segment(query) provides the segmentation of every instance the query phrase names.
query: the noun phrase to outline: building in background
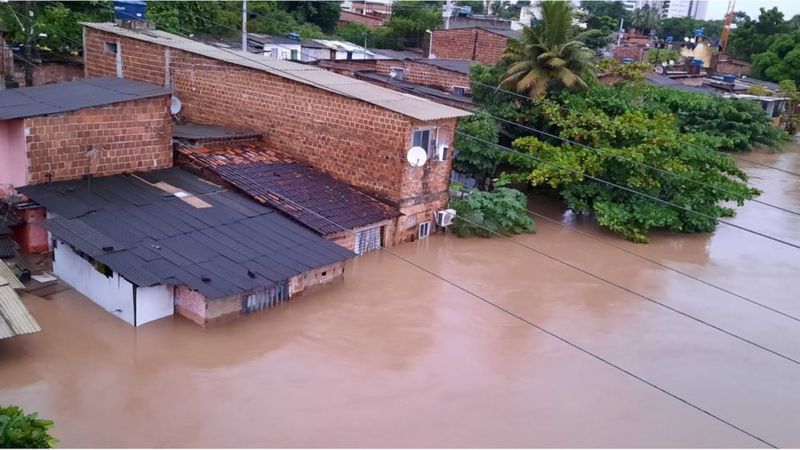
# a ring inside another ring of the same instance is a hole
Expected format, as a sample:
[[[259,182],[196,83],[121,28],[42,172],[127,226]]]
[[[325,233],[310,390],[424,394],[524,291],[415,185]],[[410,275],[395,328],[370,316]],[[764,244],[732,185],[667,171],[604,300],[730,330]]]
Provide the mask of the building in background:
[[[668,18],[683,17],[687,17],[699,20],[705,20],[706,12],[708,5],[708,0],[663,0],[662,5],[662,10],[664,17]]]

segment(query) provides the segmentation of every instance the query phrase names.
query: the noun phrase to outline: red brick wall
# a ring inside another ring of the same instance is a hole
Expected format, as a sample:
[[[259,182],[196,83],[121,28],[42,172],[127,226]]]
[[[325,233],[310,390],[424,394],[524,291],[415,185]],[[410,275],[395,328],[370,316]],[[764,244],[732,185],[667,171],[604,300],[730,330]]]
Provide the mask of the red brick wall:
[[[172,122],[169,112],[169,96],[123,102],[98,108],[89,108],[62,114],[29,118],[25,120],[25,127],[29,130],[26,139],[28,161],[28,183],[35,184],[46,182],[48,173],[52,173],[52,181],[78,179],[87,174],[98,176],[117,174],[129,171],[153,170],[172,166]],[[90,158],[87,154],[93,150],[95,155]]]
[[[54,62],[44,62],[33,67],[33,85],[37,86],[83,78],[84,72],[83,66],[79,64],[62,63]],[[25,87],[25,75],[24,73],[25,65],[15,65],[15,77],[21,87]]]
[[[405,161],[405,154],[411,143],[412,127],[425,125],[400,114],[360,101],[254,69],[248,68],[170,48],[170,76],[176,93],[183,103],[182,116],[189,121],[262,131],[268,143],[279,151],[324,171],[335,177],[383,198],[403,209],[423,202],[429,210],[431,199],[447,195],[448,177],[435,177],[433,173],[449,173],[451,161],[429,164],[426,168],[412,169]],[[164,47],[87,28],[85,47],[85,62],[89,76],[116,74],[115,55],[104,53],[103,42],[120,42],[125,78],[164,84]],[[437,122],[450,128],[455,128],[456,118]],[[443,130],[440,134],[452,143],[452,136]]]
[[[486,64],[495,64],[501,60],[507,44],[508,39],[504,36],[485,30],[477,28],[463,28],[465,29],[434,30],[432,39],[433,53],[437,58],[460,59],[474,60]]]
[[[331,60],[318,62],[319,66],[350,76],[356,71],[365,70],[373,70],[383,75],[389,75],[393,67],[405,68],[405,81],[412,83],[435,87],[443,91],[452,92],[453,86],[470,86],[468,75],[453,71],[447,70],[425,63],[408,60]]]
[[[339,25],[346,25],[350,23],[360,23],[364,25],[369,28],[377,28],[383,26],[384,22],[382,18],[359,14],[354,13],[347,11],[342,10],[340,14]]]

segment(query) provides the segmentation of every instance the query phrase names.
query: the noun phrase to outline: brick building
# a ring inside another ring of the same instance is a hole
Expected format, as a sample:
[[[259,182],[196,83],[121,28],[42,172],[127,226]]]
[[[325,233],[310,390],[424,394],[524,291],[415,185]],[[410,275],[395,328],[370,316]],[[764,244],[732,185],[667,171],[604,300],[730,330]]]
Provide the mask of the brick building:
[[[338,24],[341,26],[353,23],[358,23],[370,28],[377,28],[383,26],[386,20],[386,16],[367,15],[350,12],[351,11],[341,10]]]
[[[5,194],[13,193],[17,187],[54,181],[79,179],[87,175],[100,176],[170,167],[172,163],[172,122],[169,112],[170,90],[149,84],[114,78],[92,78],[43,86],[0,90],[0,190]],[[33,205],[29,207],[20,206],[13,211],[22,219],[23,224],[15,228],[14,234],[24,252],[42,252],[48,249],[47,234],[38,224],[44,220],[44,210]]]
[[[400,77],[404,81],[425,86],[431,86],[450,93],[456,88],[470,88],[469,71],[474,62],[470,60],[424,59],[370,59],[372,60],[328,61],[317,61],[316,65],[345,75],[352,76],[359,71],[371,71],[381,75],[391,76],[394,71],[394,78],[398,78],[398,69],[402,70]]]
[[[244,52],[225,50],[161,31],[135,31],[111,24],[87,23],[84,29],[84,64],[87,76],[114,76],[171,86],[183,104],[182,118],[193,122],[256,130],[263,133],[269,146],[366,192],[399,209],[398,230],[387,245],[426,236],[437,210],[443,209],[448,201],[448,181],[452,162],[448,157],[457,119],[470,113],[416,97],[402,94],[325,70],[287,61],[266,59]],[[413,167],[404,158],[411,146],[423,146],[432,159],[422,167]]]
[[[82,64],[80,62],[68,61],[43,61],[32,68],[33,86],[38,86],[66,81],[72,81],[83,77],[84,71]],[[15,64],[13,72],[16,80],[20,87],[25,87],[25,62],[21,64]]]
[[[441,30],[433,30],[432,35],[430,52],[437,58],[471,60],[486,64],[496,64],[501,60],[509,39],[517,39],[521,36],[521,32],[507,29],[495,29],[475,27],[476,28],[464,28]]]

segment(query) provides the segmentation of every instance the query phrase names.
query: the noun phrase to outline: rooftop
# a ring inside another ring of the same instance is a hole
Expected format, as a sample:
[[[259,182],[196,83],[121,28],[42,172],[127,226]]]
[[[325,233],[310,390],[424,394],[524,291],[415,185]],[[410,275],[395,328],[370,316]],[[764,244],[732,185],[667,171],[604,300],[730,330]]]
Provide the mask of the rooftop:
[[[408,92],[423,96],[429,96],[438,99],[446,100],[462,104],[464,108],[471,108],[473,105],[473,100],[471,97],[458,95],[431,87],[406,81],[400,81],[389,76],[368,71],[359,71],[354,74],[360,78],[387,84]]]
[[[395,209],[328,175],[309,167],[282,157],[259,143],[235,146],[195,147],[181,147],[178,151],[198,167],[207,169],[259,201],[274,207],[301,223],[323,235],[341,231],[341,227],[354,229],[397,217],[400,213]]]
[[[230,192],[180,169],[172,168],[135,175],[121,175],[84,180],[70,181],[23,187],[19,191],[59,216],[47,220],[44,225],[54,236],[110,268],[135,285],[144,287],[162,284],[181,284],[198,291],[208,299],[216,299],[270,287],[311,269],[342,261],[354,254],[319,236],[269,208],[236,193]]]
[[[388,59],[397,60],[414,59],[421,58],[423,54],[419,53],[410,51],[400,51],[396,50],[384,49],[368,48],[369,51],[375,54],[375,59]]]
[[[435,66],[443,69],[469,75],[471,68],[476,62],[471,60],[453,59],[430,59],[418,58],[414,61]]]
[[[254,131],[241,130],[213,125],[209,125],[192,123],[174,125],[173,134],[174,139],[178,140],[198,143],[201,142],[205,143],[212,142],[234,140],[260,138],[262,133]]]
[[[0,339],[8,338],[19,335],[42,331],[39,325],[27,309],[17,294],[16,290],[24,288],[22,284],[16,277],[6,263],[0,260]]]
[[[224,49],[205,44],[173,34],[158,30],[154,31],[137,31],[119,27],[111,23],[82,23],[87,27],[122,36],[181,50],[214,59],[266,72],[287,79],[372,104],[377,106],[415,119],[424,121],[467,116],[471,113],[436,103],[429,100],[397,92],[316,67],[285,60],[267,58],[239,50]]]
[[[6,120],[67,112],[87,108],[172,94],[170,89],[146,83],[113,77],[102,77],[100,78],[87,78],[47,85],[30,87],[0,90],[0,120]]]

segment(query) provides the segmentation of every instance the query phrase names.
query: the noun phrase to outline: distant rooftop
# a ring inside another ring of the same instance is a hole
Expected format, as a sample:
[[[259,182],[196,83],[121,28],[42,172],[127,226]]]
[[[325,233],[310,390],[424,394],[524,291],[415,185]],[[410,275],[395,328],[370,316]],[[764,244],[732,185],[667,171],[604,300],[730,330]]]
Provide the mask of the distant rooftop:
[[[429,64],[443,69],[469,75],[471,68],[476,62],[471,60],[453,59],[428,59],[420,58],[414,61],[427,64]]]
[[[400,51],[387,49],[383,49],[369,48],[369,51],[375,54],[375,59],[390,59],[397,60],[414,59],[421,58],[423,54],[410,51]]]
[[[146,83],[113,77],[103,77],[101,78],[85,78],[72,81],[39,86],[0,90],[0,120],[5,120],[68,112],[81,109],[172,94],[170,89]]]
[[[368,71],[359,71],[354,74],[358,77],[367,80],[371,80],[393,86],[404,91],[420,95],[429,96],[438,99],[446,100],[462,104],[464,108],[472,108],[473,104],[473,100],[471,97],[456,95],[452,93],[431,87],[406,81],[397,80],[389,76]]]
[[[87,27],[118,35],[184,51],[265,72],[287,79],[375,105],[415,119],[424,121],[467,116],[472,114],[425,99],[397,92],[319,68],[285,60],[267,58],[239,50],[223,49],[159,30],[153,31],[137,31],[119,27],[111,23],[82,23]]]
[[[203,143],[247,139],[260,138],[262,133],[255,131],[242,130],[211,125],[190,123],[175,125],[173,129],[173,137],[177,140],[198,143]]]

